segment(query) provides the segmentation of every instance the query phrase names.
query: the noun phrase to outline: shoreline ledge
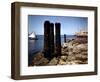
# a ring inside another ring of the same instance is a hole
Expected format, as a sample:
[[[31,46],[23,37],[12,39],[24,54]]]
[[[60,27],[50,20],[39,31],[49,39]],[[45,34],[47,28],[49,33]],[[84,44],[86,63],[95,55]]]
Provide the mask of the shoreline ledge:
[[[88,45],[87,41],[83,41],[79,39],[75,38],[77,39],[68,40],[68,41],[63,43],[61,46],[61,56],[57,57],[54,57],[50,60],[49,61],[46,57],[45,59],[43,52],[38,52],[35,56],[35,58],[34,56],[31,64],[31,65],[28,66],[46,66],[61,65],[67,65],[82,64],[88,64]]]

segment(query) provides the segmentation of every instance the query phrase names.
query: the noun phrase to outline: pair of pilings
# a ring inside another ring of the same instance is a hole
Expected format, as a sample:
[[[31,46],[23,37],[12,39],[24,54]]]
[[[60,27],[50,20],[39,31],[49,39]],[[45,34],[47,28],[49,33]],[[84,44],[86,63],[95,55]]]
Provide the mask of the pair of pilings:
[[[61,24],[59,23],[55,23],[55,36],[54,35],[54,24],[49,22],[50,21],[45,21],[44,24],[44,56],[49,59],[52,59],[53,57],[57,57],[61,55],[61,41],[60,32]],[[53,38],[55,37],[55,39]]]

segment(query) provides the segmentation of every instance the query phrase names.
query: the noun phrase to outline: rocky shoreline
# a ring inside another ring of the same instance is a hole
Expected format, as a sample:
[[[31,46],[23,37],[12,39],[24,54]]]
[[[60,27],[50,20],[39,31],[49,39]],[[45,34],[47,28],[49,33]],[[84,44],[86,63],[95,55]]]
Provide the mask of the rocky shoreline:
[[[74,40],[69,40],[66,42],[62,44],[62,48],[61,49],[62,55],[59,57],[54,57],[50,60],[49,60],[46,58],[45,58],[43,53],[41,52],[37,53],[33,58],[31,65],[28,66],[47,66],[51,65],[49,66],[54,65],[66,65],[81,64],[87,64],[88,62],[88,46],[87,42],[82,41],[84,42],[77,40],[79,39],[72,39]]]

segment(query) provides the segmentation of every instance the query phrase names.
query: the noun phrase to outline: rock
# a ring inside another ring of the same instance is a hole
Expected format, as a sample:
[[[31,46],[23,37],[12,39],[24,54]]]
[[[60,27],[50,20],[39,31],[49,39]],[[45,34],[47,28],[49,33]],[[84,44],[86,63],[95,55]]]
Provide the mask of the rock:
[[[73,45],[74,47],[80,44],[78,43],[74,43]]]
[[[88,55],[88,44],[86,43],[79,43],[75,40],[71,40],[71,41],[63,44],[62,47],[63,45],[62,50],[62,55],[64,55],[60,57],[60,61],[59,62],[61,65],[66,64],[71,65],[74,64],[86,64],[87,63]],[[66,60],[66,63],[65,62]]]
[[[68,48],[63,48],[65,49],[61,49],[63,50],[61,51],[68,52]]]
[[[66,62],[61,59],[60,58],[59,65],[66,65]]]
[[[34,61],[34,65],[39,66],[47,65],[49,61],[49,60],[45,58],[42,58],[38,61]]]
[[[68,56],[61,56],[61,60],[66,61],[67,57]]]
[[[63,54],[61,55],[64,55],[68,56],[68,51],[64,50],[63,49],[61,53]]]
[[[76,46],[73,48],[73,53],[76,54],[80,53],[84,51],[87,51],[87,45],[85,44],[80,44]]]
[[[68,44],[68,50],[71,51],[73,50],[73,46],[71,42]]]
[[[57,65],[58,61],[59,60],[55,57],[47,64],[50,65]]]
[[[66,39],[66,41],[67,43],[71,41],[70,39]]]
[[[63,43],[62,46],[62,48],[67,48],[68,47],[68,43]]]
[[[77,64],[73,61],[66,61],[67,66],[68,65],[72,65]]]
[[[87,50],[87,44],[80,44],[76,46],[77,48],[78,49],[83,50]]]
[[[68,56],[72,56],[73,54],[73,52],[71,50],[69,53],[68,51]]]
[[[87,55],[78,54],[75,56],[76,60],[82,60],[80,61],[87,60]]]
[[[66,61],[67,65],[73,65],[78,64],[82,64],[85,63],[79,60],[74,60],[72,61]]]
[[[34,60],[38,61],[39,60],[42,58],[44,58],[44,54],[41,52],[40,52],[36,54],[33,59]]]
[[[48,59],[44,58],[44,54],[42,52],[38,52],[40,53],[37,53],[34,57],[32,61],[32,65],[41,66],[41,65],[45,65],[50,61]]]
[[[79,38],[78,37],[74,40],[77,42],[81,44],[86,43],[88,42],[88,38],[85,36],[86,37],[81,38],[83,37]]]
[[[75,56],[71,55],[69,56],[68,56],[67,60],[70,61],[71,61],[75,60]]]
[[[77,63],[75,61],[71,61],[70,63],[71,65],[75,65]]]
[[[80,53],[83,55],[88,55],[87,50],[86,52],[84,51]]]
[[[80,64],[87,64],[87,61],[83,62],[84,61],[78,61],[75,63]]]
[[[76,54],[80,53],[81,51],[79,48],[75,47],[73,49],[73,53]]]

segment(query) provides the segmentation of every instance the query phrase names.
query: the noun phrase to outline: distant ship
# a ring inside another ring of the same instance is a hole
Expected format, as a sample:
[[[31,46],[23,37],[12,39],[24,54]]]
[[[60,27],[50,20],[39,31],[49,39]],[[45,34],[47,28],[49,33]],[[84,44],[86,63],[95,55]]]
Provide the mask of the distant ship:
[[[38,40],[38,38],[36,36],[35,32],[31,32],[33,33],[29,34],[28,38],[31,40]]]

